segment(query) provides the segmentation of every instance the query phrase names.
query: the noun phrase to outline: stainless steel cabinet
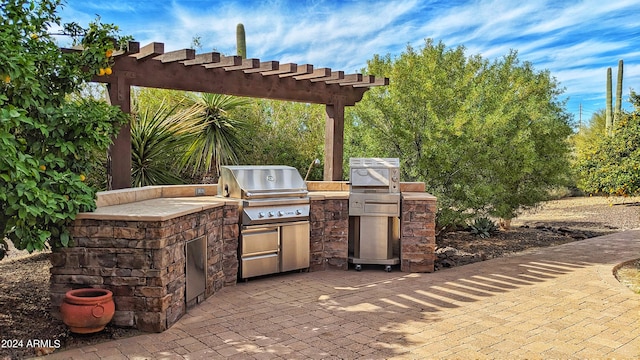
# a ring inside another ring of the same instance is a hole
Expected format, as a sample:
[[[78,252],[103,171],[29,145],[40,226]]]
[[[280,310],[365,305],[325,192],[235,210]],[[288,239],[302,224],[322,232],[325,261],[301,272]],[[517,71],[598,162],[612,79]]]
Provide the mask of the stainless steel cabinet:
[[[258,225],[244,227],[241,233],[240,255],[240,278],[244,279],[257,276],[308,268],[310,264],[310,228],[308,220],[300,222],[284,223],[265,226]]]
[[[307,268],[309,267],[310,247],[310,229],[309,222],[300,222],[287,225],[281,226],[281,271],[283,272],[300,269]]]

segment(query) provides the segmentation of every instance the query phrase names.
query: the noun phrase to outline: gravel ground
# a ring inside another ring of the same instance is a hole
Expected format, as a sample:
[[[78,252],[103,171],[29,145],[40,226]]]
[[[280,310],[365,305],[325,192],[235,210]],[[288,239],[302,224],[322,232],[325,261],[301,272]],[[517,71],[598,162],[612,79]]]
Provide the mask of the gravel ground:
[[[438,259],[435,268],[440,269],[505,256],[532,248],[557,245],[626,230],[640,228],[640,197],[627,198],[575,197],[546,202],[540,206],[525,212],[511,221],[511,230],[500,232],[486,239],[473,236],[467,231],[460,231],[443,234],[436,239]]]
[[[476,237],[465,231],[445,234],[437,239],[437,251],[441,258],[436,265],[439,269],[497,257],[505,256],[532,248],[554,245],[629,229],[640,228],[640,197],[626,198],[581,197],[550,201],[533,210],[528,211],[512,221],[512,230],[502,231],[488,239]],[[136,330],[114,328],[109,326],[101,332],[93,335],[76,335],[69,332],[64,324],[50,316],[49,287],[49,253],[29,254],[14,250],[4,259],[0,261],[0,342],[5,345],[10,341],[22,341],[23,346],[18,348],[0,348],[0,360],[28,358],[52,351],[47,347],[26,347],[27,342],[37,340],[47,340],[55,346],[57,340],[62,348],[71,348],[139,334]]]

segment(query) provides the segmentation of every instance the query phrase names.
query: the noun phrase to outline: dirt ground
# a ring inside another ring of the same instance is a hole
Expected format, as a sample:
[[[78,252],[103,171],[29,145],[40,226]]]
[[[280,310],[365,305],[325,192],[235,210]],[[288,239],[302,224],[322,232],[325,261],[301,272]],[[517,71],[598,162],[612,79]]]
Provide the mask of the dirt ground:
[[[538,208],[527,212],[512,221],[510,231],[502,231],[487,239],[476,237],[466,231],[451,232],[437,238],[437,251],[439,258],[435,267],[439,269],[509,255],[537,247],[545,247],[640,227],[640,197],[626,198],[580,197],[549,201]],[[0,342],[0,360],[27,358],[51,352],[50,347],[71,348],[139,334],[136,330],[114,328],[109,326],[99,333],[91,335],[79,335],[70,333],[64,324],[50,316],[49,285],[49,253],[29,254],[12,250],[7,257],[0,261]],[[618,271],[619,280],[632,288],[640,283],[639,271],[640,261],[630,263]],[[10,347],[22,340],[22,346]],[[36,344],[36,340],[42,340],[45,344]]]
[[[488,238],[484,239],[470,235],[468,231],[451,232],[438,236],[437,241],[438,252],[443,252],[447,247],[456,249],[459,256],[452,256],[453,260],[438,262],[435,267],[457,266],[469,262],[504,256],[534,247],[551,246],[631,229],[640,228],[640,197],[627,198],[583,197],[575,197],[545,202],[537,208],[528,210],[511,221],[511,231],[502,231]]]

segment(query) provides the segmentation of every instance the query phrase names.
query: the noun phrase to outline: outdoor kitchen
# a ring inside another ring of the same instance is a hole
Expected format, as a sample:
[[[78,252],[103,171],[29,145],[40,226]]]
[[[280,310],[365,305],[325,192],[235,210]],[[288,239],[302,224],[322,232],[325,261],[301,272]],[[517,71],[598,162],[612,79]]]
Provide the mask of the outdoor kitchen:
[[[106,288],[113,292],[117,310],[112,321],[115,325],[159,333],[170,327],[191,308],[227,286],[249,286],[263,276],[280,276],[284,273],[331,270],[357,270],[376,271],[433,272],[435,256],[435,222],[436,198],[425,192],[424,183],[403,183],[399,181],[399,164],[396,159],[359,158],[350,160],[350,181],[304,181],[296,169],[285,166],[224,166],[218,184],[202,185],[157,186],[99,192],[96,211],[78,215],[73,227],[74,247],[55,250],[52,256],[51,281],[52,311],[55,317],[65,292],[72,289],[91,287]]]

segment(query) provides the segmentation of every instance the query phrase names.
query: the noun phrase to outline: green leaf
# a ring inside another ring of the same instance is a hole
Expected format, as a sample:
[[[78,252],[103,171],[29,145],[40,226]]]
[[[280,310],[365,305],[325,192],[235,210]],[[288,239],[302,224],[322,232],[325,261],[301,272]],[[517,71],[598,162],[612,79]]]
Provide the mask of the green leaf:
[[[79,27],[60,27],[64,29],[75,29],[75,43],[83,43],[87,49],[93,49],[94,62],[80,52],[62,53],[52,37],[42,36],[37,41],[27,38],[31,33],[43,34],[49,31],[51,26],[60,23],[57,13],[60,2],[47,0],[40,2],[19,0],[0,5],[2,15],[0,65],[1,73],[9,75],[11,80],[7,87],[2,81],[0,98],[0,197],[3,216],[6,220],[0,239],[10,235],[17,247],[31,251],[44,248],[53,228],[60,228],[57,233],[64,232],[81,207],[95,207],[94,195],[96,190],[76,180],[79,173],[89,174],[101,167],[100,159],[125,118],[120,110],[101,101],[83,101],[77,94],[99,66],[105,63],[104,48],[114,40],[121,40],[112,25],[93,21],[91,35]],[[71,207],[58,201],[64,194],[75,199]],[[46,166],[46,170],[39,170],[41,165]]]
[[[67,247],[69,243],[70,239],[69,234],[68,232],[64,232],[60,234],[60,239],[62,246]]]

